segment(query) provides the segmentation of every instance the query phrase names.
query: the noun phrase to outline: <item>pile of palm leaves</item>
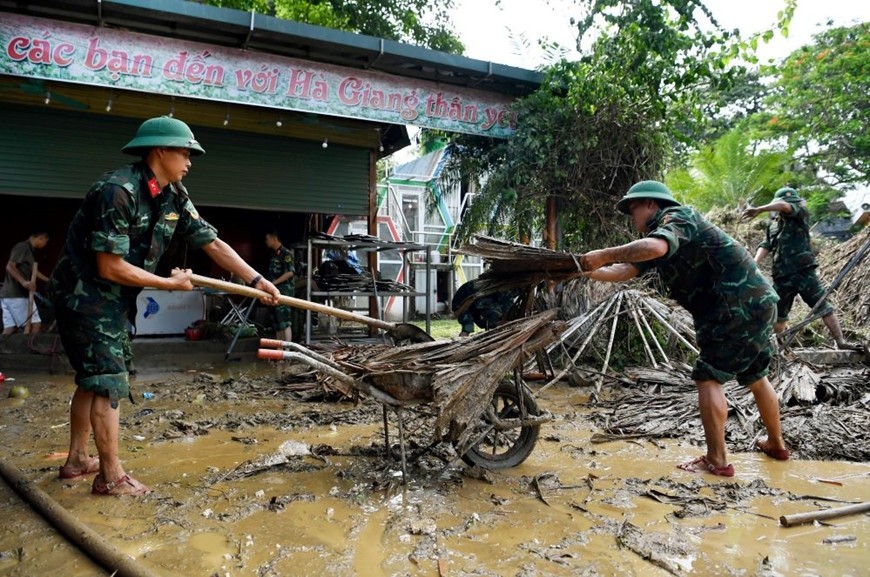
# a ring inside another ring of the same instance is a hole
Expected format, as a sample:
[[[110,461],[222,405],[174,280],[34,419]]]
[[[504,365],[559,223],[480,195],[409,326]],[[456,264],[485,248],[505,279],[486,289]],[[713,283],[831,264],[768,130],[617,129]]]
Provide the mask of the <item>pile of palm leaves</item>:
[[[866,327],[870,321],[870,293],[867,282],[870,276],[870,227],[866,227],[863,231],[844,243],[838,244],[820,253],[818,257],[820,275],[826,284],[832,283],[839,275],[843,274],[842,281],[833,293],[831,300],[842,319],[855,327]]]

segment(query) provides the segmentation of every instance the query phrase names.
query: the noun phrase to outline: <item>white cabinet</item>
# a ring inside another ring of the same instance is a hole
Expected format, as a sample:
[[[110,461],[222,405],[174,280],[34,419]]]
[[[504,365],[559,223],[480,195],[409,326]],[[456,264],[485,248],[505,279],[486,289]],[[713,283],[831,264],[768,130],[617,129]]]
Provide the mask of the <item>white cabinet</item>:
[[[175,335],[182,335],[187,327],[195,321],[205,318],[205,302],[203,290],[181,291],[169,291],[153,289],[143,289],[137,297],[136,336]]]

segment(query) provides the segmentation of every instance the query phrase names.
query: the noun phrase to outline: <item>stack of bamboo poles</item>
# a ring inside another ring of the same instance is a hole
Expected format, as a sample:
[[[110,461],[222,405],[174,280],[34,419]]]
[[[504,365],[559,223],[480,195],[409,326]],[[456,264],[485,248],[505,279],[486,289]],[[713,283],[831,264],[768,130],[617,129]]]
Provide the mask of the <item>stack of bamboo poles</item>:
[[[603,359],[596,383],[596,393],[600,392],[604,377],[607,376],[614,350],[625,343],[615,341],[619,322],[627,325],[622,335],[638,335],[645,357],[653,367],[672,366],[672,358],[680,345],[695,354],[699,353],[694,343],[694,330],[690,316],[682,308],[669,306],[662,301],[635,289],[619,290],[584,314],[569,321],[567,328],[559,340],[546,349],[554,366],[564,367],[542,389],[550,386],[563,378],[572,370],[582,370],[577,363],[584,353],[597,352]]]

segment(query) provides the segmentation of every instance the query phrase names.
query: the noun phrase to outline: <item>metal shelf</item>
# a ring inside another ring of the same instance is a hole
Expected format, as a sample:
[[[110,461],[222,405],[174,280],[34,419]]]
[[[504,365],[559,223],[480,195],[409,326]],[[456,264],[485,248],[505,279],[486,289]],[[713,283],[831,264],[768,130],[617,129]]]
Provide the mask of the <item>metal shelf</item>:
[[[333,298],[346,297],[354,298],[361,297],[372,299],[395,297],[403,299],[403,321],[408,321],[408,299],[422,296],[426,297],[425,326],[427,334],[431,329],[431,308],[429,295],[431,294],[430,277],[429,273],[432,269],[431,256],[431,247],[420,244],[384,241],[372,238],[336,239],[309,238],[307,242],[307,300],[317,297]],[[314,250],[324,250],[329,248],[366,253],[392,251],[399,251],[402,256],[402,267],[404,271],[404,278],[408,279],[408,273],[411,266],[418,267],[425,266],[425,292],[415,291],[377,291],[373,290],[355,291],[312,291],[313,259]],[[311,311],[306,311],[305,344],[311,343]],[[408,253],[425,252],[424,262],[412,262]],[[371,310],[371,300],[370,307],[362,309],[350,307],[344,310]],[[381,304],[375,304],[378,311],[384,310]]]

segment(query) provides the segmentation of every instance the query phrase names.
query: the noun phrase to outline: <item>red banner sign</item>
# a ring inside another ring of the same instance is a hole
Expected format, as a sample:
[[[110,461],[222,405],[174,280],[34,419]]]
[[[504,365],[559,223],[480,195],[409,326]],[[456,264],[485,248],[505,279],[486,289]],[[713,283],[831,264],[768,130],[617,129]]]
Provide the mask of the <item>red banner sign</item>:
[[[502,137],[509,137],[516,129],[516,117],[510,110],[511,99],[506,96],[412,79],[277,56],[116,30],[4,13],[0,26],[0,40],[3,50],[0,60],[0,73],[26,77],[228,102],[434,128],[447,131]]]

